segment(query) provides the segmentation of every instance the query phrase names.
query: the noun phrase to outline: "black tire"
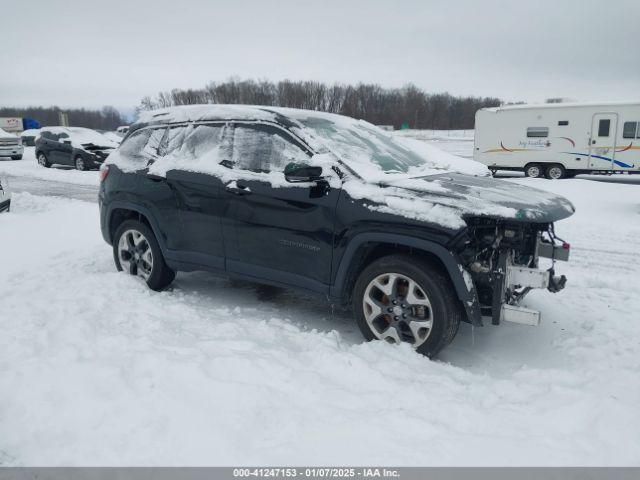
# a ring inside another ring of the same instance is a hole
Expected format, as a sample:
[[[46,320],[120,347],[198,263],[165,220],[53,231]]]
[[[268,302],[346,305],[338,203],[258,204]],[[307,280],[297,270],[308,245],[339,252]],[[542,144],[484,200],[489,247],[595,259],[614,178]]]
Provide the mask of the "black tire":
[[[156,238],[152,230],[145,224],[137,220],[126,220],[117,228],[113,238],[113,252],[115,265],[118,271],[123,271],[123,266],[121,263],[119,253],[119,246],[121,238],[126,232],[132,231],[136,231],[143,235],[151,251],[153,260],[149,276],[145,280],[149,288],[153,290],[160,291],[169,286],[176,276],[176,272],[167,266]],[[140,276],[136,267],[135,272],[129,271],[130,274]]]
[[[535,163],[530,163],[525,166],[524,170],[525,176],[532,178],[540,178],[544,175],[544,171],[545,171],[542,166],[542,165]]]
[[[87,165],[85,161],[81,155],[77,155],[74,159],[74,165],[75,169],[79,171],[83,171],[87,170]]]
[[[363,270],[356,281],[352,301],[353,310],[359,327],[365,338],[369,341],[381,338],[374,331],[367,321],[364,302],[370,283],[386,274],[398,274],[414,281],[424,293],[430,303],[430,318],[432,323],[425,340],[416,347],[416,351],[429,357],[433,357],[453,340],[458,330],[459,324],[464,314],[463,309],[448,275],[442,271],[439,267],[420,257],[405,255],[391,255],[377,260]],[[406,320],[400,319],[398,324],[403,332],[402,341],[413,342],[405,336],[408,331]],[[383,313],[376,316],[376,321],[391,321],[391,314]],[[391,303],[387,297],[387,306],[391,307]],[[388,331],[393,327],[389,327],[384,332]]]
[[[561,179],[566,177],[566,169],[562,165],[558,164],[551,164],[546,167],[545,173],[545,178],[555,180]]]
[[[51,165],[45,153],[43,152],[38,152],[37,155],[37,160],[40,165],[50,169]]]

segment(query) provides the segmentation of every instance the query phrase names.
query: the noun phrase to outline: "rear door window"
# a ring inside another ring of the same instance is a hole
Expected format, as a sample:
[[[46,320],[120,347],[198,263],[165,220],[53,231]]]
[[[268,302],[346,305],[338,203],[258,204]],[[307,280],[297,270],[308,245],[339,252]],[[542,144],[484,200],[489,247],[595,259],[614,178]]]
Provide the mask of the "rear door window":
[[[275,127],[267,125],[237,125],[234,130],[233,141],[233,150],[231,160],[231,165],[236,168],[257,172],[283,172],[286,165],[290,163],[303,163],[308,162],[309,156],[298,146],[285,136],[285,134]]]
[[[143,151],[151,134],[151,129],[137,130],[123,142],[119,149],[119,153],[123,156],[133,159],[143,159]]]

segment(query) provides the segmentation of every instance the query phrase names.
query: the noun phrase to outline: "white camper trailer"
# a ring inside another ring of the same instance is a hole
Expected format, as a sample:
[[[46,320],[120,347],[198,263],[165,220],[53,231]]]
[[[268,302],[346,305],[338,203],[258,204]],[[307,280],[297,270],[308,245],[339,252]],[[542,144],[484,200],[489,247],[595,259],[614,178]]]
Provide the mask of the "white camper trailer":
[[[474,159],[488,166],[492,171],[501,170],[524,171],[527,176],[535,177],[544,176],[553,179],[573,176],[579,173],[640,173],[640,103],[575,104],[561,103],[557,104],[507,106],[481,109],[476,113],[475,128]]]

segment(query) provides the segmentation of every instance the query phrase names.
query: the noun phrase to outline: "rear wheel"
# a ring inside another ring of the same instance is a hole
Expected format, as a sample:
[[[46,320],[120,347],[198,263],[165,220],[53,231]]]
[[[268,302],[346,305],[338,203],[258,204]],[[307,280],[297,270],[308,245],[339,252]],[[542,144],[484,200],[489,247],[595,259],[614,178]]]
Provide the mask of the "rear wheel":
[[[39,152],[37,158],[38,164],[39,164],[44,167],[48,168],[52,165],[51,164],[48,160],[47,156],[42,152]]]
[[[546,178],[551,179],[561,179],[566,176],[566,172],[565,168],[561,165],[557,164],[552,164],[547,167],[546,172]]]
[[[358,326],[367,340],[379,339],[394,344],[405,342],[411,344],[419,353],[432,357],[453,340],[463,314],[460,305],[448,276],[442,273],[439,268],[420,258],[401,255],[392,255],[380,259],[373,263],[362,272],[356,282],[353,299],[353,306]]]
[[[113,247],[114,259],[117,269],[142,278],[151,289],[158,291],[167,287],[175,277],[176,273],[166,265],[158,243],[151,229],[146,225],[136,220],[127,220],[118,227],[114,236]]]
[[[538,164],[533,163],[531,164],[526,165],[524,172],[527,177],[535,178],[539,178],[543,175],[543,171],[542,166]]]

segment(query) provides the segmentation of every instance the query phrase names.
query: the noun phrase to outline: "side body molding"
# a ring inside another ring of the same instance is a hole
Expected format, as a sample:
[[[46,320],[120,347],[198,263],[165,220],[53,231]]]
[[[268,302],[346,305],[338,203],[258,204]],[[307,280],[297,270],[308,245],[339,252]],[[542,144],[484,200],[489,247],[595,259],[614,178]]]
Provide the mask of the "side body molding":
[[[402,245],[433,254],[442,262],[450,277],[458,297],[464,305],[469,322],[476,326],[482,326],[481,311],[475,288],[470,276],[462,267],[454,254],[441,245],[431,241],[409,236],[386,233],[362,233],[355,236],[349,243],[337,269],[334,282],[330,290],[330,296],[336,298],[343,298],[349,267],[358,249],[366,243],[386,243]]]

